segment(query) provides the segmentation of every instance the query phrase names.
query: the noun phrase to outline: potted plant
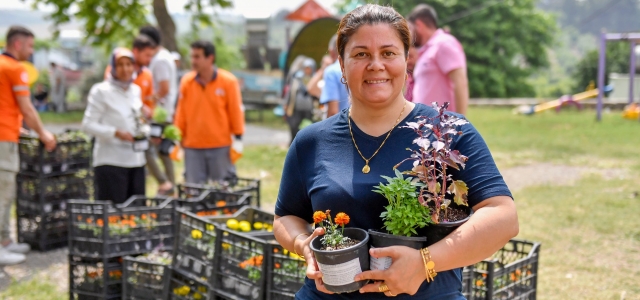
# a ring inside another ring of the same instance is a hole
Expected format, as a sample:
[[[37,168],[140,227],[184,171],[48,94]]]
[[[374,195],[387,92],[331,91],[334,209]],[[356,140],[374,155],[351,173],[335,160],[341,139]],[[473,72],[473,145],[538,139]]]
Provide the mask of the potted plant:
[[[384,211],[380,216],[384,221],[384,232],[370,229],[368,232],[370,236],[369,246],[373,248],[395,246],[406,246],[415,249],[421,249],[425,244],[427,238],[419,235],[417,230],[423,228],[431,223],[429,207],[422,205],[418,200],[418,184],[410,177],[405,178],[399,170],[394,169],[396,177],[392,177],[382,176],[388,183],[381,183],[372,190],[384,196],[389,202]],[[383,270],[388,269],[392,262],[390,257],[376,258],[371,256],[370,261],[370,268],[373,270]]]
[[[472,211],[467,202],[468,187],[465,182],[453,178],[450,169],[459,170],[463,169],[468,158],[456,150],[450,149],[454,136],[463,134],[457,128],[469,122],[453,114],[445,114],[448,103],[438,106],[435,102],[433,106],[437,113],[434,117],[418,116],[416,122],[407,122],[407,126],[402,127],[414,130],[417,136],[413,143],[419,146],[416,150],[408,149],[411,153],[410,157],[399,163],[395,168],[408,161],[413,162],[413,168],[403,173],[414,178],[419,189],[418,200],[421,205],[429,207],[431,226],[426,227],[427,247],[439,241],[470,219]]]
[[[348,224],[350,220],[349,216],[342,212],[337,214],[334,220],[332,220],[329,209],[326,212],[316,211],[313,216],[314,224],[318,224],[324,229],[325,233],[323,236],[318,236],[311,241],[310,248],[314,253],[317,264],[323,275],[323,282],[328,290],[335,293],[345,293],[357,291],[362,287],[367,284],[368,280],[356,281],[354,279],[356,275],[364,271],[369,270],[369,259],[368,246],[369,236],[366,231],[358,228],[345,228],[344,226]]]

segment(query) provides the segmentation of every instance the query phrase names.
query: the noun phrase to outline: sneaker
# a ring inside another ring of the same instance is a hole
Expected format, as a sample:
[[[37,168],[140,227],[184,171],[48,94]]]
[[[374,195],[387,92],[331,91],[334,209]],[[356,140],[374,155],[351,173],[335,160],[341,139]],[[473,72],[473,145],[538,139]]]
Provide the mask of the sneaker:
[[[3,247],[5,250],[14,253],[20,254],[24,254],[28,253],[31,249],[29,244],[21,243],[15,243],[13,242],[8,245]]]
[[[13,265],[21,263],[25,261],[26,260],[26,256],[24,254],[14,253],[7,250],[3,248],[0,248],[0,265]]]

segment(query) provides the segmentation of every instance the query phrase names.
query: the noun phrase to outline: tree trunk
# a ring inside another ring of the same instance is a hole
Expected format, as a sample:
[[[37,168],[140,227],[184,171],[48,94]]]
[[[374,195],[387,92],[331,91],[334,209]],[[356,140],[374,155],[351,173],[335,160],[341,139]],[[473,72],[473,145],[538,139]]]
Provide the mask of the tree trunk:
[[[158,27],[162,35],[162,39],[161,43],[163,47],[164,47],[170,51],[178,51],[176,39],[176,27],[174,22],[168,11],[164,0],[153,0],[153,9],[154,15],[157,21]]]

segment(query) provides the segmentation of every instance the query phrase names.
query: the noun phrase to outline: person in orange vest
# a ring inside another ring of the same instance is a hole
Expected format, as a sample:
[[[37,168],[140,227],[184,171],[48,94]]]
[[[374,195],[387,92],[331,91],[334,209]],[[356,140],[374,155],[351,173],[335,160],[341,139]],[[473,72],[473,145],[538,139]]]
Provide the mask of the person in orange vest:
[[[14,243],[10,237],[10,217],[11,207],[15,200],[16,192],[16,175],[19,170],[19,159],[18,144],[22,121],[37,132],[46,149],[52,151],[56,146],[56,141],[54,136],[44,128],[38,114],[32,104],[29,89],[27,72],[20,62],[28,59],[33,54],[34,34],[26,28],[19,26],[12,26],[9,30],[6,37],[6,49],[0,57],[0,265],[11,265],[23,262],[26,258],[24,254],[31,250],[28,244]]]
[[[232,149],[236,154],[242,152],[242,143],[241,139],[244,132],[244,115],[240,89],[238,81],[234,75],[228,71],[215,67],[215,61],[216,57],[214,44],[207,41],[197,41],[191,44],[191,60],[193,71],[183,76],[181,84],[177,110],[174,123],[183,133],[182,145],[184,149],[186,181],[192,183],[205,183],[210,180],[215,181],[236,177],[235,168],[231,159]]]

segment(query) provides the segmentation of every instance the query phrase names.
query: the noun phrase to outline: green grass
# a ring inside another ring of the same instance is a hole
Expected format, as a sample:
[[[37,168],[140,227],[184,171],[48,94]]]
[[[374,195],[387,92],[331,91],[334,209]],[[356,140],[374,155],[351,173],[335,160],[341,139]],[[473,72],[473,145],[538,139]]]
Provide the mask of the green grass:
[[[0,293],[0,299],[7,300],[41,299],[54,300],[60,300],[69,299],[68,293],[58,291],[57,287],[50,281],[35,278],[28,281],[19,282],[11,284],[6,290]]]
[[[83,114],[84,116],[84,111],[72,111],[63,113],[51,112],[43,112],[39,113],[41,119],[43,123],[47,124],[65,124],[78,123],[82,122]]]
[[[595,164],[616,163],[622,161],[628,161],[634,167],[638,167],[640,161],[636,160],[638,149],[636,136],[640,131],[640,123],[624,119],[618,113],[606,114],[601,122],[595,122],[595,111],[590,110],[579,112],[575,111],[549,112],[533,116],[513,115],[510,109],[484,108],[471,107],[469,114],[469,120],[473,123],[483,136],[497,160],[509,166],[536,161],[542,161],[573,164]]]

